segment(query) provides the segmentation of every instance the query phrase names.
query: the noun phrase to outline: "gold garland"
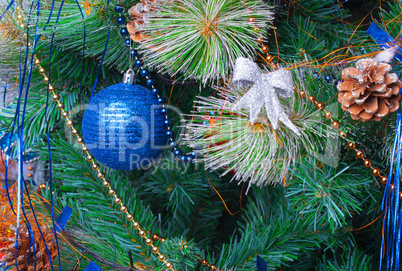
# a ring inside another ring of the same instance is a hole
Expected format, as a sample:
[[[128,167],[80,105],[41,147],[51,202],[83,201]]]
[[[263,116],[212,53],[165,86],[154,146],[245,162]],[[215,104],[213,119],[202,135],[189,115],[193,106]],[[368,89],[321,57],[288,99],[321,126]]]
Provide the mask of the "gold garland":
[[[174,266],[172,262],[168,261],[166,255],[162,254],[159,247],[154,245],[154,242],[160,240],[163,244],[166,240],[166,238],[160,238],[158,234],[153,234],[141,228],[140,222],[134,221],[134,215],[128,212],[128,207],[123,204],[121,197],[117,196],[117,191],[111,187],[110,181],[106,180],[104,172],[100,171],[100,167],[99,164],[95,163],[94,158],[90,153],[84,142],[83,138],[79,136],[78,130],[74,128],[73,121],[70,119],[69,114],[64,108],[64,104],[60,100],[60,95],[55,92],[55,87],[50,84],[50,79],[46,74],[46,70],[42,67],[37,55],[34,55],[34,63],[39,69],[39,73],[43,76],[43,80],[48,86],[48,90],[51,92],[53,101],[57,102],[57,107],[61,113],[62,116],[65,120],[67,126],[71,128],[71,133],[76,138],[76,142],[81,146],[82,153],[86,154],[86,161],[91,163],[91,169],[97,172],[97,176],[102,182],[103,187],[108,188],[108,194],[112,197],[114,197],[114,203],[120,205],[119,210],[124,214],[126,214],[126,219],[131,222],[134,228],[138,231],[138,235],[145,240],[146,245],[150,247],[153,254],[157,255],[159,260],[164,263],[166,268],[170,270],[178,271]],[[223,269],[219,269],[213,264],[209,264],[207,260],[203,259],[198,255],[196,256],[199,263],[208,267],[213,271],[223,271]],[[19,26],[23,29],[27,26],[22,22],[22,18],[21,10],[17,5],[16,9],[17,13],[17,18],[20,22]],[[43,183],[38,189],[43,189],[46,187]]]
[[[324,115],[327,120],[331,120],[332,122],[331,124],[332,128],[338,130],[339,136],[347,142],[347,146],[349,150],[354,150],[356,158],[363,160],[363,164],[366,168],[370,168],[373,176],[381,178],[381,184],[387,184],[387,175],[381,175],[380,169],[372,166],[372,161],[364,156],[364,152],[362,150],[356,149],[356,144],[348,139],[346,133],[340,129],[340,125],[339,121],[333,119],[333,115],[332,112],[325,110],[325,106],[324,103],[316,101],[316,96],[312,95],[307,96],[307,93],[303,90],[298,91],[295,86],[293,90],[297,91],[300,98],[307,98],[309,102],[316,105],[316,109],[324,112]],[[402,193],[401,191],[400,197],[402,197]],[[393,190],[393,183],[391,187]]]
[[[99,164],[95,163],[94,158],[90,153],[84,142],[83,138],[79,136],[78,130],[74,128],[73,121],[69,117],[69,113],[64,110],[64,104],[60,100],[60,95],[55,92],[55,87],[50,84],[50,79],[46,74],[46,70],[42,67],[39,59],[34,54],[34,63],[39,69],[39,73],[43,76],[43,80],[48,86],[48,90],[51,92],[53,101],[57,102],[57,107],[61,113],[66,122],[66,125],[71,128],[72,135],[76,138],[76,142],[81,146],[82,153],[86,154],[86,161],[90,162],[92,170],[97,171],[97,177],[102,181],[102,185],[106,188],[108,188],[108,194],[113,197],[116,204],[120,205],[119,210],[124,214],[126,214],[126,219],[131,222],[134,228],[138,231],[138,235],[145,240],[146,245],[150,247],[153,254],[157,255],[159,260],[164,263],[166,268],[170,270],[174,270],[173,263],[167,261],[166,255],[162,254],[159,247],[154,245],[153,242],[159,240],[163,243],[166,239],[154,234],[150,237],[146,236],[150,233],[141,228],[140,222],[134,221],[134,215],[128,212],[128,208],[123,203],[121,197],[117,196],[116,190],[111,187],[110,181],[106,180],[104,173],[100,171]],[[21,9],[17,6],[16,8],[17,14],[17,18],[20,22],[19,26],[23,29],[27,26],[22,21]],[[210,270],[217,270],[216,268]]]
[[[159,247],[153,244],[160,239],[161,243],[166,242],[166,238],[160,238],[157,234],[153,234],[141,228],[140,222],[134,221],[134,215],[128,212],[128,207],[123,204],[121,197],[117,196],[117,191],[111,187],[110,181],[106,180],[104,172],[100,171],[100,167],[99,164],[95,163],[94,158],[90,153],[84,142],[83,138],[79,136],[78,130],[74,128],[73,122],[69,117],[69,113],[64,110],[64,105],[60,100],[60,95],[56,93],[54,86],[50,84],[50,80],[46,74],[46,70],[40,65],[40,61],[35,54],[34,56],[34,63],[39,69],[39,73],[43,76],[43,80],[48,86],[49,91],[52,93],[52,99],[57,103],[57,107],[61,113],[62,117],[65,119],[67,126],[71,128],[72,135],[76,138],[76,141],[81,147],[82,152],[86,155],[86,161],[91,163],[91,169],[97,172],[97,176],[102,182],[103,187],[108,188],[108,194],[114,198],[114,203],[120,205],[119,210],[124,214],[126,214],[126,219],[131,222],[134,228],[138,231],[138,235],[145,240],[146,245],[150,247],[153,254],[157,255],[159,260],[164,263],[167,270],[176,270],[172,262],[168,261],[166,255],[162,254]],[[324,103],[316,101],[316,97],[313,95],[308,96],[304,90],[298,91],[294,87],[300,98],[306,98],[312,103],[316,105],[316,109],[324,112],[325,118],[332,121],[332,128],[338,130],[340,137],[347,141],[347,147],[351,150],[355,150],[355,155],[358,159],[362,159],[364,166],[371,169],[373,175],[381,178],[381,183],[386,184],[387,180],[387,176],[381,174],[380,169],[372,166],[372,161],[369,159],[364,157],[364,153],[362,150],[356,149],[356,144],[353,142],[347,139],[347,134],[341,130],[339,121],[333,120],[333,115],[330,111],[326,111]],[[213,271],[223,271],[223,269],[219,269],[213,264],[209,264],[207,260],[203,259],[198,255],[196,256],[199,263],[208,267]],[[261,49],[264,54],[267,54],[267,58],[268,64],[272,62],[272,56],[268,54],[269,47],[263,44],[264,40],[256,40],[263,45]],[[23,29],[27,26],[22,22],[22,18],[21,10],[17,5],[16,9],[17,13],[17,20],[20,22],[19,27]],[[46,187],[43,183],[39,188],[42,189]],[[251,24],[253,19],[248,19]],[[400,198],[402,198],[402,192],[400,192]],[[393,184],[391,184],[391,189],[393,189]]]
[[[172,263],[168,261],[166,255],[160,253],[160,248],[152,243],[160,238],[155,235],[155,234],[150,237],[147,236],[148,232],[141,228],[140,222],[134,221],[134,215],[128,212],[127,206],[123,204],[121,197],[117,196],[116,190],[111,187],[110,181],[106,180],[105,175],[100,169],[99,164],[95,163],[94,158],[90,153],[84,142],[83,138],[79,136],[78,130],[74,128],[73,121],[69,117],[69,113],[64,110],[64,104],[60,100],[60,95],[56,93],[54,86],[50,84],[50,80],[46,75],[46,70],[40,65],[40,61],[35,54],[34,59],[34,64],[39,67],[39,73],[43,75],[43,80],[48,86],[49,91],[52,93],[52,99],[57,103],[57,107],[61,112],[62,117],[65,119],[67,126],[71,128],[71,134],[76,138],[76,142],[81,146],[82,153],[86,154],[86,161],[91,163],[91,169],[97,172],[97,176],[102,182],[103,187],[108,188],[108,194],[112,197],[114,197],[114,203],[120,205],[119,210],[124,214],[126,214],[126,219],[131,222],[134,228],[138,231],[138,235],[145,240],[146,245],[151,247],[152,253],[158,255],[158,259],[165,264],[165,267],[170,270],[174,268]],[[161,242],[166,240],[160,237]]]

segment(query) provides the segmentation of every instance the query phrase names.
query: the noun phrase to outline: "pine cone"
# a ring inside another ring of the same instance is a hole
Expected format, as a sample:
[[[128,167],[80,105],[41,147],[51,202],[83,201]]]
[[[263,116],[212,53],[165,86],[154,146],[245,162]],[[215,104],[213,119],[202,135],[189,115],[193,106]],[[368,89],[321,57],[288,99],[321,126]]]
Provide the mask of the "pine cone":
[[[0,258],[0,263],[6,263],[6,267],[15,266],[9,271],[16,271],[15,262],[15,258],[17,258],[17,263],[19,271],[31,271],[35,270],[34,266],[35,260],[33,255],[33,247],[31,242],[31,258],[29,258],[29,247],[30,243],[28,230],[25,225],[20,227],[17,251],[15,249],[15,233],[13,238],[0,238],[0,243],[4,244],[0,249],[0,254],[4,254],[3,258]],[[36,258],[36,271],[46,271],[50,269],[50,261],[46,249],[45,244],[39,232],[34,230],[34,234]],[[51,255],[52,261],[57,255],[57,248],[53,236],[53,232],[46,226],[42,226],[41,230]]]
[[[343,110],[350,113],[352,119],[365,121],[370,120],[378,121],[387,115],[399,109],[399,101],[401,97],[399,90],[402,86],[402,84],[395,73],[389,73],[392,68],[390,64],[377,62],[372,59],[367,58],[357,61],[356,66],[347,68],[342,71],[342,82],[338,84],[338,100],[341,104]]]
[[[134,6],[129,9],[129,14],[135,19],[132,21],[127,23],[127,28],[132,40],[136,42],[141,42],[142,40],[147,38],[147,34],[146,36],[141,29],[141,25],[148,22],[149,13],[153,11],[154,11],[154,3],[159,1],[161,0],[141,0],[141,3],[138,3]]]

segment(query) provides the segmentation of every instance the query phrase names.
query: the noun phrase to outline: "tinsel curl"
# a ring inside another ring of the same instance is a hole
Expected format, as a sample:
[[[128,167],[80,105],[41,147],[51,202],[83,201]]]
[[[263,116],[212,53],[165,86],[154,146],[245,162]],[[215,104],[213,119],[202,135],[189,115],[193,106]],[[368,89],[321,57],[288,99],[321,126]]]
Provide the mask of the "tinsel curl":
[[[282,123],[279,123],[279,128],[275,131],[266,116],[265,108],[262,109],[255,123],[251,125],[247,110],[234,111],[233,106],[247,91],[247,89],[228,84],[217,88],[217,95],[209,97],[198,97],[193,114],[188,116],[192,120],[186,124],[187,131],[184,136],[186,144],[195,149],[199,156],[199,160],[205,162],[205,168],[212,170],[223,169],[222,175],[233,173],[233,180],[261,186],[270,184],[277,185],[286,185],[289,167],[294,161],[309,151],[320,151],[323,147],[323,139],[329,136],[334,138],[337,136],[335,132],[322,122],[322,117],[306,99],[301,99],[294,96],[287,99],[281,99],[281,103],[290,120],[300,131],[300,137]],[[304,87],[302,75],[298,74],[296,81],[300,82],[303,89],[309,91]]]
[[[147,23],[140,25],[138,31],[142,32],[148,38],[141,41],[140,49],[145,55],[148,65],[172,76],[182,73],[184,79],[199,79],[204,83],[226,77],[228,73],[232,68],[236,59],[241,56],[254,58],[261,45],[257,40],[263,36],[267,27],[273,16],[269,6],[260,0],[243,1],[239,0],[177,0],[154,2],[155,11],[147,13]]]

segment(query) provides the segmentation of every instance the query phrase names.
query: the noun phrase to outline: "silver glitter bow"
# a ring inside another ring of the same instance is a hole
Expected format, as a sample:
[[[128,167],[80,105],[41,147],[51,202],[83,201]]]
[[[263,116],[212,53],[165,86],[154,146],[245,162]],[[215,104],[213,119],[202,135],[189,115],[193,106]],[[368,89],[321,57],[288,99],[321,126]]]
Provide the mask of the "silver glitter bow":
[[[295,133],[300,135],[300,131],[289,119],[282,108],[279,100],[277,94],[283,97],[291,97],[293,94],[293,86],[292,75],[290,71],[283,69],[263,74],[260,70],[256,63],[244,57],[240,57],[236,59],[232,81],[236,86],[243,87],[252,86],[248,92],[233,106],[232,110],[237,110],[241,108],[248,108],[250,111],[250,122],[254,124],[263,105],[265,105],[267,116],[270,121],[273,128],[278,129],[278,119],[282,122]]]

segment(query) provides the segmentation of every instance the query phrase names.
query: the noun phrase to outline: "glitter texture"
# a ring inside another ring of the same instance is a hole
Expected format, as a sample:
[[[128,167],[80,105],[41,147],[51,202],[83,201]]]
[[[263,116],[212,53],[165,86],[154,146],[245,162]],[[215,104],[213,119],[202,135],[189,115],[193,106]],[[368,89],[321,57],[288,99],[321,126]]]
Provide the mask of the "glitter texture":
[[[234,111],[233,107],[240,97],[244,96],[248,89],[239,85],[246,86],[251,84],[253,78],[250,74],[247,80],[242,80],[237,85],[232,81],[216,88],[216,95],[208,97],[199,96],[196,101],[193,114],[187,116],[192,120],[186,123],[187,130],[183,137],[185,143],[195,151],[198,158],[194,161],[201,161],[205,163],[205,168],[213,171],[218,170],[223,175],[232,175],[232,181],[247,182],[258,186],[273,185],[285,185],[291,164],[309,151],[318,152],[322,151],[327,140],[338,137],[338,132],[322,122],[322,115],[305,99],[300,99],[294,95],[279,100],[288,117],[299,130],[301,135],[297,135],[282,122],[278,122],[278,128],[274,130],[265,112],[267,107],[263,106],[254,125],[249,121],[249,113],[247,109],[241,109]],[[308,87],[304,83],[301,73],[296,69],[298,88],[308,92]]]
[[[147,89],[139,85],[132,85],[120,83],[109,87],[101,91],[96,95],[92,99],[85,111],[82,125],[83,129],[83,136],[86,144],[92,155],[105,166],[120,170],[134,170],[140,168],[147,168],[161,154],[167,141],[167,137],[165,131],[165,126],[163,123],[165,117],[157,103],[157,98]]]
[[[242,108],[249,108],[251,125],[255,123],[263,105],[265,104],[266,112],[268,118],[274,130],[278,129],[278,121],[282,122],[289,128],[298,135],[300,135],[300,131],[298,129],[289,119],[285,113],[278,99],[277,94],[285,98],[293,96],[293,84],[292,75],[290,71],[283,69],[263,74],[254,62],[246,58],[240,57],[236,61],[232,80],[233,84],[242,87],[252,86],[248,92],[233,106],[233,110],[236,111]]]

